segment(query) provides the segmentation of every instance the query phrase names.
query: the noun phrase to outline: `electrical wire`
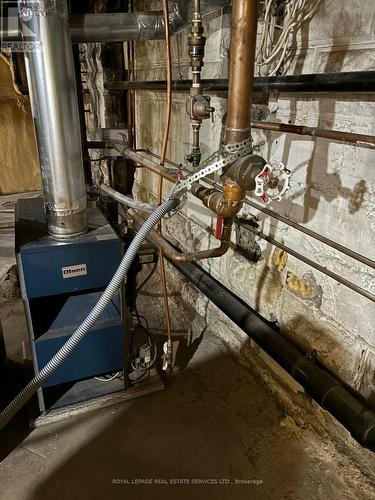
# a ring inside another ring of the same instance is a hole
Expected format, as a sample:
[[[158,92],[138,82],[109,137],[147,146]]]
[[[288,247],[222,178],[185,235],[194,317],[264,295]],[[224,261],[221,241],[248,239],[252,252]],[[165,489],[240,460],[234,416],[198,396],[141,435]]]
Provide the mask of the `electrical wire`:
[[[118,372],[112,376],[108,378],[102,377],[93,377],[97,380],[101,382],[110,382],[119,377],[122,372],[118,371],[120,372]]]
[[[318,9],[323,0],[296,0],[284,2],[284,20],[282,25],[276,24],[276,13],[278,9],[277,0],[264,0],[264,15],[260,22],[263,24],[260,40],[256,57],[256,64],[260,67],[269,65],[273,63],[273,67],[268,73],[269,76],[273,76],[279,73],[283,65],[288,58],[291,47],[291,36],[296,34],[304,24],[310,21]]]
[[[131,367],[136,371],[141,373],[146,372],[151,370],[155,363],[157,358],[157,346],[156,341],[150,331],[147,319],[139,315],[136,309],[136,317],[138,322],[137,327],[142,330],[146,335],[148,340],[148,344],[151,350],[153,350],[153,354],[151,359],[148,363],[146,367],[142,368],[139,367],[134,364],[134,360],[136,356],[132,356],[131,363]],[[133,330],[132,335],[130,342],[130,352],[132,353],[134,337],[134,332]],[[140,318],[144,319],[147,326],[143,326],[140,321]]]

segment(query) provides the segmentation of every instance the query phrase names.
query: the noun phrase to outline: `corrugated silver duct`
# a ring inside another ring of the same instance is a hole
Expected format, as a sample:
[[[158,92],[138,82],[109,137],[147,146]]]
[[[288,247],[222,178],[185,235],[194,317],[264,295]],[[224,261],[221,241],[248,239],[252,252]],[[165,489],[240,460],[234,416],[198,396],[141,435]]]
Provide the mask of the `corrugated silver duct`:
[[[140,40],[155,40],[164,38],[164,26],[163,13],[158,11],[152,11],[150,12],[119,13],[85,14],[81,16],[73,16],[70,21],[70,25],[71,35],[73,43],[131,41]],[[190,23],[193,15],[193,1],[181,0],[174,0],[170,2],[170,26],[172,35],[177,33]],[[230,0],[201,0],[201,10],[203,15],[216,10],[230,4]],[[11,41],[17,37],[17,33],[13,31],[9,33],[2,33],[2,39],[4,42]]]
[[[36,134],[49,234],[58,239],[68,239],[82,234],[87,230],[86,215],[86,199],[81,142],[79,115],[72,48],[68,22],[68,10],[66,0],[20,0],[19,11],[23,26],[23,36],[28,37],[31,29],[35,36],[34,50],[26,53],[26,67],[30,99]]]

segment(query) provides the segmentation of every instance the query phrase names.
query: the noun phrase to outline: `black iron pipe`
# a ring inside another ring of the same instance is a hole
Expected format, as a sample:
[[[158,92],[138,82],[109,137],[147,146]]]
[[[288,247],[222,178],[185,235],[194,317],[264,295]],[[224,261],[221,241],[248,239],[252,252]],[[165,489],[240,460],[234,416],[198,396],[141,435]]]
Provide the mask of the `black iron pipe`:
[[[365,448],[375,451],[375,414],[367,405],[361,395],[345,385],[310,356],[284,337],[274,325],[268,322],[249,306],[196,264],[181,262],[169,259],[173,266],[177,269],[212,302],[297,381],[316,402],[338,420],[351,434],[355,440]],[[166,252],[165,256],[171,255],[177,250],[170,244],[171,252]]]
[[[359,93],[375,92],[375,71],[360,71],[358,72],[326,73],[318,74],[295,75],[268,77],[259,77],[254,79],[253,92],[266,92],[277,91],[287,93],[352,92]],[[140,81],[136,82],[118,81],[105,83],[105,87],[110,90],[141,90],[166,91],[166,81]],[[203,90],[207,92],[228,92],[228,79],[207,79],[202,81]],[[188,91],[191,86],[191,80],[176,80],[173,83],[173,91]]]
[[[165,80],[152,80],[148,81],[109,81],[104,83],[105,88],[109,90],[135,90],[166,91],[167,87],[167,84]],[[228,79],[207,79],[202,81],[202,84],[205,91],[228,92]],[[172,87],[173,91],[190,91],[192,84],[192,80],[174,80],[172,83]]]

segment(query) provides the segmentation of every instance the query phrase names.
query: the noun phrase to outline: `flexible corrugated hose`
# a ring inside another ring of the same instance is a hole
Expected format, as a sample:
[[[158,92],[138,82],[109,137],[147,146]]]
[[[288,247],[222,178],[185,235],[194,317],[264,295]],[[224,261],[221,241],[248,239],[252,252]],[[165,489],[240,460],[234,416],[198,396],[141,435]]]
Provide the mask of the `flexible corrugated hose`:
[[[150,216],[135,236],[132,242],[128,248],[119,266],[113,277],[94,307],[85,319],[66,342],[45,366],[25,387],[0,414],[0,430],[4,428],[14,416],[30,399],[42,385],[69,356],[84,338],[112,300],[117,290],[123,282],[130,267],[143,241],[156,224],[169,212],[178,206],[180,200],[174,199],[168,199],[163,203]]]

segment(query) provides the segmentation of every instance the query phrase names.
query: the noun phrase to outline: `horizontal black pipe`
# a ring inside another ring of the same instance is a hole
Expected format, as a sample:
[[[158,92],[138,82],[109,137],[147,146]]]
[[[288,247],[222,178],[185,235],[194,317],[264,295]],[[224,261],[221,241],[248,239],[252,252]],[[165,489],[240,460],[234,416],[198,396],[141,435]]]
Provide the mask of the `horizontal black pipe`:
[[[364,71],[360,72],[327,73],[321,74],[292,75],[277,77],[258,77],[254,79],[254,83],[253,90],[257,92],[267,92],[276,91],[289,93],[301,92],[305,93],[334,92],[359,92],[366,93],[375,91],[375,71]],[[136,82],[120,81],[114,82],[105,82],[105,88],[112,90],[145,90],[162,91],[166,90],[166,81],[140,81]],[[219,92],[228,92],[228,79],[207,79],[202,81],[204,91]],[[174,80],[173,85],[173,91],[189,91],[191,87],[191,80]]]
[[[173,266],[177,269],[229,318],[238,326],[285,370],[296,380],[317,403],[339,421],[363,447],[375,451],[375,413],[367,406],[362,396],[346,386],[315,361],[298,347],[284,337],[274,325],[268,322],[257,313],[253,309],[196,264],[177,262],[169,259]],[[156,247],[155,240],[150,239],[151,243]],[[167,260],[169,252],[165,252]]]

